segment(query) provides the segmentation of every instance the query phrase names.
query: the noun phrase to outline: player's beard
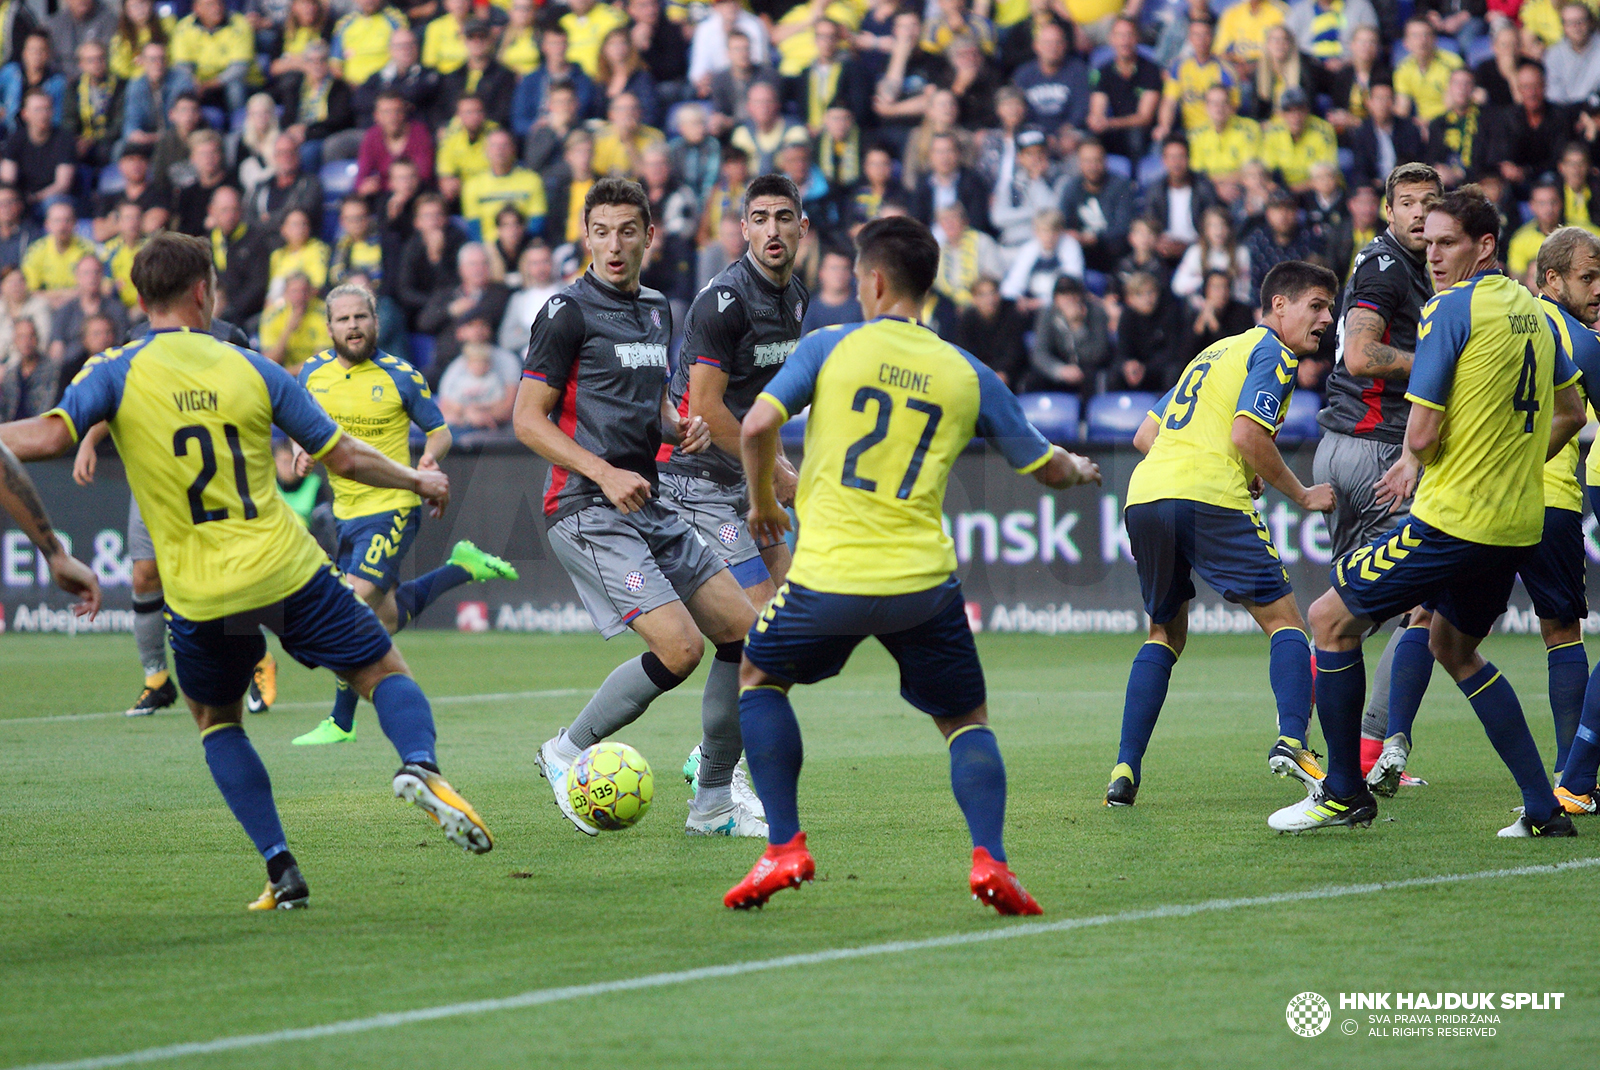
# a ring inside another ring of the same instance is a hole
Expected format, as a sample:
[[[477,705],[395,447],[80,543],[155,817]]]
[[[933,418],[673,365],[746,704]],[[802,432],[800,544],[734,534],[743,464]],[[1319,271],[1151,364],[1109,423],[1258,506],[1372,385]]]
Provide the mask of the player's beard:
[[[377,351],[377,338],[375,333],[363,335],[363,343],[359,349],[351,349],[345,339],[335,339],[333,344],[337,356],[353,363],[360,363],[372,358]]]

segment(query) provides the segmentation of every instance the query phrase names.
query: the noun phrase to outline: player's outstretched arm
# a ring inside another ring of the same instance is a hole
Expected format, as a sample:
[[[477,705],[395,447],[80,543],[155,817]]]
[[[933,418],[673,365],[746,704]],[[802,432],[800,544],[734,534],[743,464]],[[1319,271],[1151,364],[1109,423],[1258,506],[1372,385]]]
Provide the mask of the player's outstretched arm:
[[[1098,465],[1088,458],[1072,453],[1058,445],[1053,447],[1050,459],[1041,467],[1030,473],[1035,480],[1048,487],[1059,490],[1090,483],[1102,484],[1102,477]]]
[[[0,443],[12,452],[19,461],[28,462],[61,456],[74,446],[74,437],[65,420],[57,416],[51,415],[30,418],[0,425]]]
[[[371,486],[408,490],[417,494],[430,504],[430,516],[441,516],[449,501],[449,480],[444,473],[436,469],[420,471],[398,463],[366,443],[350,435],[343,435],[322,458],[323,463],[332,472],[342,477]]]
[[[82,563],[68,554],[56,534],[35,485],[12,450],[0,441],[0,504],[47,559],[54,581],[60,589],[79,598],[73,612],[93,618],[101,606],[101,591],[94,573]],[[60,420],[51,419],[49,423],[62,424]]]
[[[1415,354],[1386,345],[1383,340],[1389,326],[1382,316],[1372,309],[1355,307],[1346,315],[1344,360],[1347,371],[1359,377],[1403,380],[1410,377]]]
[[[616,468],[581,446],[549,418],[561,398],[561,392],[534,378],[524,377],[520,384],[513,415],[513,425],[516,436],[528,448],[551,463],[584,476],[597,484],[616,508],[625,515],[641,509],[652,495],[650,482],[638,473]]]
[[[779,503],[774,484],[774,475],[777,463],[780,430],[785,418],[783,413],[766,398],[758,398],[743,420],[741,427],[741,457],[746,476],[749,498],[751,505],[747,520],[750,531],[758,539],[779,539],[790,529],[790,520],[786,509]]]
[[[1570,385],[1555,392],[1550,444],[1546,460],[1554,458],[1588,421],[1582,394],[1576,385]]]
[[[1231,434],[1232,443],[1246,461],[1267,483],[1280,491],[1301,508],[1315,512],[1330,512],[1334,505],[1333,489],[1327,484],[1318,484],[1308,488],[1304,486],[1284,461],[1272,435],[1265,426],[1247,416],[1235,416]]]
[[[1148,454],[1159,434],[1160,428],[1160,421],[1153,413],[1147,413],[1134,437],[1133,444],[1138,451],[1143,454]]]
[[[97,447],[109,433],[108,422],[102,421],[93,426],[82,438],[74,461],[73,474],[74,481],[81,486],[89,486],[93,484],[97,465]]]

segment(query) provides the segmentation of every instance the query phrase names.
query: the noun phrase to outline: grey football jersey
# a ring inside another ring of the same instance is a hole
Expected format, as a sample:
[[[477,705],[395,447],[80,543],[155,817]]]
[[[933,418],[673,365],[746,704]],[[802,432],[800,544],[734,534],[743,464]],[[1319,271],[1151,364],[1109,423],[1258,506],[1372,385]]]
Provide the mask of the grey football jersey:
[[[625,294],[588,273],[547,301],[533,321],[523,376],[544,382],[562,395],[551,417],[578,444],[615,467],[640,473],[658,490],[656,455],[661,445],[661,403],[667,375],[671,317],[667,301],[659,291],[643,287],[637,294]],[[598,485],[577,473],[553,465],[545,487],[544,512],[549,524],[591,505],[610,505]]]
[[[687,416],[690,367],[698,362],[718,368],[729,376],[723,403],[735,418],[742,420],[762,391],[779,370],[801,337],[801,325],[810,302],[808,290],[796,275],[780,290],[751,260],[748,253],[719,273],[696,297],[687,315],[684,340],[669,389],[671,402],[678,411]],[[665,470],[678,475],[697,476],[728,485],[742,484],[744,477],[740,459],[713,445],[700,454],[687,455],[664,446],[659,459],[667,462]]]

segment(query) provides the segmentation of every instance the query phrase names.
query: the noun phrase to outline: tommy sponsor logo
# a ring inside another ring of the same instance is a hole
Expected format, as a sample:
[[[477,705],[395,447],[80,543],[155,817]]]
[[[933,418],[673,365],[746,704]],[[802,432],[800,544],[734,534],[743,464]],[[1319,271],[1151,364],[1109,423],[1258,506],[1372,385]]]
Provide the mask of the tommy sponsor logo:
[[[642,573],[636,570],[628,573],[625,578],[625,588],[631,593],[636,593],[642,589],[644,585],[645,579]]]
[[[734,298],[731,293],[724,291],[718,291],[717,295],[718,314],[724,313],[729,305],[733,302]]]
[[[657,343],[642,343],[633,343],[615,344],[614,349],[619,362],[626,368],[654,367],[667,368],[667,349],[665,345]]]
[[[737,525],[732,523],[725,523],[718,529],[718,537],[721,542],[730,547],[736,543],[739,537],[739,529]]]
[[[780,341],[754,346],[753,360],[756,367],[764,367],[783,364],[789,354],[793,351],[797,344],[796,340]]]

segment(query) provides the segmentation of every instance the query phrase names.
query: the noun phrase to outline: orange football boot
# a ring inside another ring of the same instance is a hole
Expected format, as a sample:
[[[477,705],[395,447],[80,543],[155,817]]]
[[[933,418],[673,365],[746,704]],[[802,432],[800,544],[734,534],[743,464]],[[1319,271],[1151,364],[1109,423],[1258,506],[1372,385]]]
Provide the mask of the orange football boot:
[[[980,902],[994,907],[1000,915],[1042,915],[1044,910],[1026,891],[1005,863],[995,860],[985,848],[975,846],[969,884],[973,897]]]
[[[749,909],[762,907],[773,894],[787,887],[797,887],[814,879],[815,863],[806,846],[806,837],[803,831],[798,833],[788,842],[781,845],[770,845],[752,869],[741,882],[728,891],[723,898],[724,906],[733,909]]]

